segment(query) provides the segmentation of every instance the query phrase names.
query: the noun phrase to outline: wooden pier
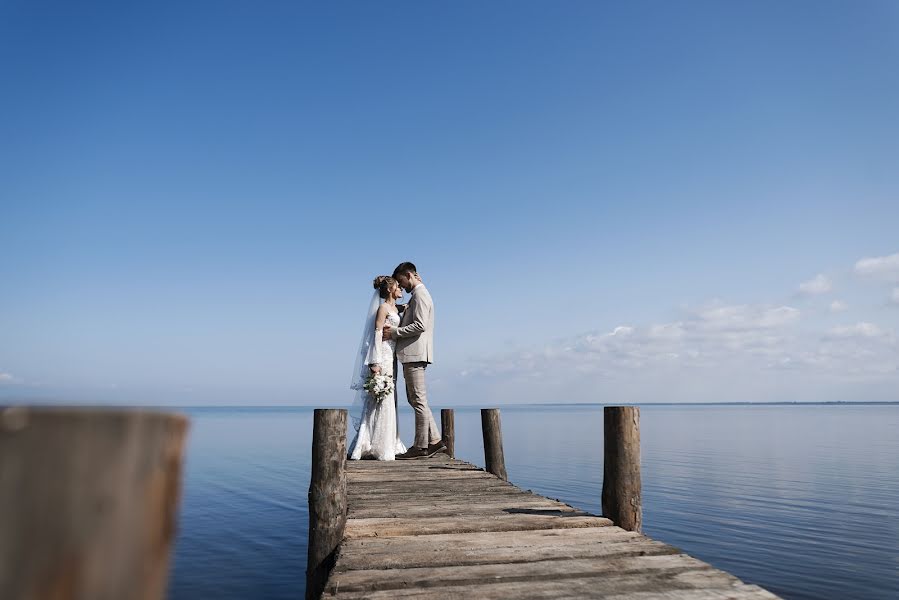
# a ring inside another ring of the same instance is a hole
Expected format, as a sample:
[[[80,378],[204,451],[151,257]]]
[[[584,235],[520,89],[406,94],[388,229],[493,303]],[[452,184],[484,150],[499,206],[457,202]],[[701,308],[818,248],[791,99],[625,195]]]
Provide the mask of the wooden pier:
[[[310,576],[306,598],[360,599],[365,598],[464,598],[468,600],[507,598],[587,598],[701,600],[760,600],[778,597],[639,532],[639,453],[637,457],[637,490],[626,488],[634,483],[633,472],[616,475],[616,465],[606,465],[620,489],[603,491],[604,507],[616,497],[630,499],[630,508],[622,512],[632,531],[615,525],[611,519],[597,516],[520,488],[472,464],[443,455],[428,459],[388,462],[339,460],[340,453],[345,457],[345,440],[331,438],[333,448],[319,448],[320,473],[327,471],[337,483],[330,498],[312,498],[317,477],[315,463],[310,491]],[[605,446],[607,463],[626,456],[634,442],[630,433]],[[316,427],[345,427],[345,411],[323,411],[316,415]],[[314,560],[314,536],[330,534],[330,547],[319,547]],[[490,444],[487,459],[502,462],[502,449]],[[632,421],[633,429],[638,429],[638,413],[619,413]],[[483,426],[495,420],[498,429],[498,415],[486,414]],[[607,412],[607,437],[616,414]],[[330,514],[330,527],[314,515]],[[341,505],[345,505],[345,518],[334,518]],[[494,433],[484,430],[485,440]]]

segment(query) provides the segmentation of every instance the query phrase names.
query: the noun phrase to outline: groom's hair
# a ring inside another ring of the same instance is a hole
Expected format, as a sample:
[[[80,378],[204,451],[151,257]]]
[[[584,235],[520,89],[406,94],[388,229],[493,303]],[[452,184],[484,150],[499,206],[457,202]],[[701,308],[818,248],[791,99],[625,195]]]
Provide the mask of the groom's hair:
[[[417,268],[413,263],[409,262],[403,262],[394,269],[393,275],[394,279],[397,275],[408,272],[417,273]]]

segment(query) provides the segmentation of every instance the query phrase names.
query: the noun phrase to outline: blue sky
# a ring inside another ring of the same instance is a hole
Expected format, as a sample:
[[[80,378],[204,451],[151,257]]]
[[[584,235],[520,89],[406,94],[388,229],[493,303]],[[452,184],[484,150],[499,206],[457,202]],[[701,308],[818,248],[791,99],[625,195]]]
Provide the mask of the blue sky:
[[[437,304],[436,362],[430,372],[435,403],[796,400],[899,400],[899,4],[892,2],[338,2],[198,2],[143,5],[5,1],[0,11],[0,398],[104,403],[340,405],[352,401],[347,385],[372,278],[406,259],[416,262]]]

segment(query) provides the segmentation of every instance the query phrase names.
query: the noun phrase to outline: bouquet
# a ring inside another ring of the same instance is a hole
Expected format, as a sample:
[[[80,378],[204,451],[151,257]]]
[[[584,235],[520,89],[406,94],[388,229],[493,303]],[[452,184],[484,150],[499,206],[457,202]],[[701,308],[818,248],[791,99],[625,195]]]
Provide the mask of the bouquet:
[[[374,399],[379,402],[391,396],[394,391],[394,381],[392,376],[379,373],[372,373],[366,380],[363,386],[364,389],[369,392]]]

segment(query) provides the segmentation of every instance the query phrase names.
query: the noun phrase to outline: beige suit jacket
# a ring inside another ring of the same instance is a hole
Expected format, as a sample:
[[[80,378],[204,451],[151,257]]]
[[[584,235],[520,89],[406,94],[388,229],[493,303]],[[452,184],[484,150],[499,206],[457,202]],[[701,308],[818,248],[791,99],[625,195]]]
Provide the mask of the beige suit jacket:
[[[424,285],[419,285],[413,292],[411,298],[402,315],[400,325],[395,331],[396,343],[396,353],[398,360],[402,363],[422,362],[433,363],[433,357],[434,305],[430,294]]]

